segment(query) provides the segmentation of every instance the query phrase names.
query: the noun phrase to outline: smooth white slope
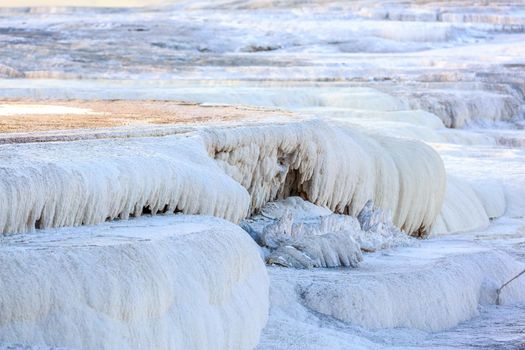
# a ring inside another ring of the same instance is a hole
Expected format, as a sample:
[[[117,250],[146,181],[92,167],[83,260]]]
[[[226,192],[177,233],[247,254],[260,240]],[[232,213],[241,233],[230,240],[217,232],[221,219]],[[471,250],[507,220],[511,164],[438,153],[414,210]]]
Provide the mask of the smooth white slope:
[[[71,229],[46,230],[30,235],[20,235],[2,239],[0,247],[0,261],[2,268],[0,303],[0,343],[12,343],[55,346],[82,349],[251,349],[258,343],[260,333],[267,320],[269,283],[266,270],[256,245],[250,237],[237,226],[216,218],[183,215],[137,219]]]
[[[258,349],[312,349],[375,349],[379,350],[424,349],[471,349],[487,347],[492,348],[502,347],[515,348],[522,343],[521,330],[523,326],[524,296],[524,281],[519,281],[513,290],[523,295],[511,301],[507,296],[506,305],[492,306],[494,286],[489,283],[479,286],[466,286],[466,282],[476,281],[505,269],[499,263],[509,263],[512,270],[520,265],[514,260],[506,258],[495,260],[495,255],[471,252],[476,262],[468,262],[464,269],[477,274],[456,285],[453,292],[448,284],[457,282],[455,275],[458,270],[450,267],[464,262],[447,258],[443,248],[450,248],[451,254],[459,253],[471,258],[468,249],[476,247],[466,242],[447,244],[422,241],[429,247],[406,248],[379,254],[378,261],[372,256],[366,256],[363,266],[358,270],[345,271],[325,270],[305,271],[273,268],[269,270],[271,283],[270,294],[271,305],[269,322],[265,328]],[[363,317],[351,324],[315,312],[305,303],[300,294],[304,287],[350,280],[355,289],[339,288],[343,296],[332,301],[340,306],[344,295],[350,294],[354,296],[355,306],[347,305],[354,308],[356,319],[358,312],[364,312]],[[461,314],[468,315],[472,310],[470,305],[477,305],[473,319],[441,332],[434,332],[402,327],[374,329],[359,326],[360,322],[392,322],[408,324],[417,320],[436,319],[427,323],[437,324],[447,317],[451,309],[457,307],[450,315],[451,319]],[[434,277],[442,275],[431,283],[417,284],[424,290],[417,290],[411,287],[414,278],[419,277],[428,266],[427,273]],[[382,286],[387,292],[383,299],[377,299],[375,293]],[[443,259],[440,269],[431,270],[432,261]],[[476,290],[483,293],[486,298],[482,297],[476,302]],[[465,300],[472,297],[475,302],[466,307]],[[420,265],[421,260],[428,260],[427,267]],[[374,275],[379,275],[375,284],[371,283]],[[386,300],[399,303],[390,307]],[[430,312],[418,309],[428,307]],[[442,295],[448,295],[444,303]],[[482,268],[471,269],[476,265]],[[402,295],[407,289],[409,294]],[[403,291],[397,291],[400,285]],[[447,303],[454,303],[453,307]]]
[[[434,332],[450,328],[477,315],[480,305],[493,305],[496,301],[496,289],[524,269],[524,265],[505,252],[483,247],[469,240],[443,238],[421,242],[417,247],[397,248],[386,253],[367,254],[359,269],[348,270],[318,269],[305,271],[280,268],[270,268],[271,290],[270,294],[271,302],[270,320],[263,337],[269,343],[268,337],[279,344],[279,335],[301,333],[310,328],[327,327],[335,331],[358,336],[360,327],[369,330],[392,328],[406,328],[428,332]],[[503,304],[523,303],[525,299],[525,279],[519,279],[506,287],[501,294]],[[326,344],[330,334],[323,331],[319,341]],[[282,341],[286,344],[302,342],[293,337]],[[347,348],[351,342],[346,340],[347,345],[333,348]],[[387,338],[378,338],[380,342],[388,342]],[[331,317],[317,319],[320,314]],[[316,349],[315,345],[305,347]],[[364,348],[375,348],[369,345]]]
[[[517,218],[525,218],[525,153],[523,149],[515,148],[476,146],[468,146],[445,144],[432,144],[443,159],[447,170],[447,188],[442,211],[433,228],[433,234],[439,234],[472,230],[486,227],[490,219],[505,216]]]
[[[476,192],[472,187],[470,183],[459,178],[449,175],[447,178],[447,187],[443,204],[440,215],[437,218],[432,230],[432,234],[442,234],[462,232],[477,229],[481,229],[486,228],[489,224],[489,217],[483,205],[482,199],[478,196]]]

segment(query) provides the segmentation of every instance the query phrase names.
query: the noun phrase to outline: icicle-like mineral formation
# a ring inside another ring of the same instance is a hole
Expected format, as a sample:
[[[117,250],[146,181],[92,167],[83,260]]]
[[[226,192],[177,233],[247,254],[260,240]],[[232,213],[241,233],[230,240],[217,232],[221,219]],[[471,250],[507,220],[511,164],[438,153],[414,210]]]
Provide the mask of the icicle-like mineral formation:
[[[290,197],[284,200],[269,203],[261,209],[261,214],[242,222],[241,226],[265,249],[267,263],[289,267],[302,268],[347,266],[355,268],[362,259],[361,250],[369,252],[395,245],[406,244],[409,238],[394,226],[382,210],[373,208],[373,203],[369,200],[360,213],[357,219],[348,215],[334,214],[327,209],[317,206],[298,197]]]

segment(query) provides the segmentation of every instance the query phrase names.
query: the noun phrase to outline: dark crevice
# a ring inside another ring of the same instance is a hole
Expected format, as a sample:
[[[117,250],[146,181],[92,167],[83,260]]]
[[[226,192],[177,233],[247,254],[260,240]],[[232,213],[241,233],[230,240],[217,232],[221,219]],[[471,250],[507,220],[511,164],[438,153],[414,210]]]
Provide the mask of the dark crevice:
[[[41,217],[35,221],[35,229],[43,229],[43,226],[42,217]]]

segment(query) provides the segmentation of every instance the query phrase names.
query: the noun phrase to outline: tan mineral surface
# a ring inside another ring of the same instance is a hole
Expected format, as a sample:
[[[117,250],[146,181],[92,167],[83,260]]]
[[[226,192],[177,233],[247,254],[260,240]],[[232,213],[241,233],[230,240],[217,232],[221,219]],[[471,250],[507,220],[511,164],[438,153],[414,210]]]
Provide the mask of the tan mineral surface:
[[[277,118],[292,115],[289,112],[251,107],[216,105],[202,105],[190,103],[167,101],[140,101],[116,100],[104,101],[68,100],[60,101],[22,100],[10,101],[0,100],[0,132],[4,133],[60,130],[90,128],[103,128],[134,125],[189,124],[200,123],[213,123],[256,120],[260,118]]]

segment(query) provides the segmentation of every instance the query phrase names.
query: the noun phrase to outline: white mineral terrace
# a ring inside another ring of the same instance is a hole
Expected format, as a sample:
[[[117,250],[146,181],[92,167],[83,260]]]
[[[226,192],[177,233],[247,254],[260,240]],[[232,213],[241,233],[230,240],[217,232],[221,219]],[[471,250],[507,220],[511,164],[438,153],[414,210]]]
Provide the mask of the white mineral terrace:
[[[525,345],[525,91],[525,6],[521,1],[489,2],[469,1],[272,1],[6,0],[0,6],[0,349],[21,349],[522,349]]]

